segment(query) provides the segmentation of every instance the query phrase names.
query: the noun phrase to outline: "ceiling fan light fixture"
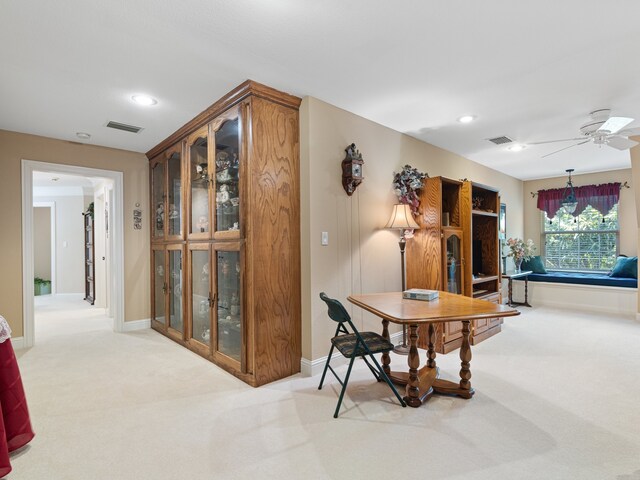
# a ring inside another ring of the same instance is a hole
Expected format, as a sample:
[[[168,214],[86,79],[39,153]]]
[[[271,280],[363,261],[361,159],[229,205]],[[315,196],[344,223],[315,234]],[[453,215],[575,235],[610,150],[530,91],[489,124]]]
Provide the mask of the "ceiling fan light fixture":
[[[567,169],[566,171],[569,175],[568,181],[563,193],[563,198],[561,204],[567,213],[572,214],[576,211],[577,205],[577,201],[574,189],[571,178],[571,175],[574,169]]]

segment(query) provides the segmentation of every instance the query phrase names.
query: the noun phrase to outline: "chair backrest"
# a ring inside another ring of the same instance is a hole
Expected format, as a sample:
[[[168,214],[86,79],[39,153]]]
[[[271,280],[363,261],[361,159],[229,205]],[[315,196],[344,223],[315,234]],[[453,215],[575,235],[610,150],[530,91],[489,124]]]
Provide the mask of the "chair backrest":
[[[319,296],[326,303],[328,307],[328,314],[331,319],[339,323],[346,322],[350,324],[350,317],[348,313],[342,304],[337,300],[330,298],[322,291]]]

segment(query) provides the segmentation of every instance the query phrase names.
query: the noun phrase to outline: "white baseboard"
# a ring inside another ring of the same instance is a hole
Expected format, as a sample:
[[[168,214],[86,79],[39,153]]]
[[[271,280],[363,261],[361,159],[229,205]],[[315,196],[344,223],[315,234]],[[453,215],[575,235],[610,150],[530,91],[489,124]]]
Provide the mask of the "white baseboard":
[[[125,321],[123,325],[123,332],[129,332],[139,330],[150,329],[150,319],[140,319],[142,320],[129,321]]]
[[[301,374],[308,377],[321,374],[324,368],[328,355],[314,360],[310,360],[305,358],[301,358]],[[335,368],[335,367],[346,364],[348,363],[346,358],[339,352],[335,352],[332,356],[331,362],[331,366]],[[390,335],[390,340],[394,345],[400,341],[402,337],[402,331]]]
[[[14,349],[15,350],[22,349],[26,348],[25,347],[24,337],[12,337],[11,339],[11,343]]]
[[[547,282],[529,282],[528,301],[534,307],[541,305],[574,310],[585,310],[604,313],[629,314],[636,316],[638,312],[638,288],[611,287],[592,285],[570,284]],[[513,301],[520,301],[524,300],[524,281],[513,281]]]

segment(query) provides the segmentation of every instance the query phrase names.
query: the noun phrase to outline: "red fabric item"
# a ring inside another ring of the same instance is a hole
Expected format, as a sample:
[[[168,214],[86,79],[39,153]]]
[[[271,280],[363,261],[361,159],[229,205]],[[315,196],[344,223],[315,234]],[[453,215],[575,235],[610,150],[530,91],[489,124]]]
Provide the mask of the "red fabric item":
[[[621,182],[612,183],[597,185],[590,185],[574,187],[574,191],[577,203],[577,207],[572,216],[579,216],[589,204],[604,216],[618,203],[619,199]],[[537,208],[547,213],[548,218],[552,218],[556,216],[557,212],[562,206],[562,201],[564,197],[565,188],[538,190]]]
[[[0,409],[2,414],[0,418],[0,477],[7,475],[11,470],[9,459],[9,453],[26,445],[34,436],[30,421],[26,399],[17,362],[10,339],[0,343]]]

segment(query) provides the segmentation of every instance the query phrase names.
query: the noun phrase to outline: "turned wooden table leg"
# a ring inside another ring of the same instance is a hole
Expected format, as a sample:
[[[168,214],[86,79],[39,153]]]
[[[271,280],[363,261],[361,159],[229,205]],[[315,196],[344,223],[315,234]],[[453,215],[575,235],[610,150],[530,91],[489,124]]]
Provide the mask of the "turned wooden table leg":
[[[463,337],[460,352],[461,365],[460,376],[460,388],[472,394],[473,392],[471,388],[470,379],[471,378],[470,363],[472,357],[470,345],[470,320],[462,320],[462,333]]]
[[[418,370],[420,362],[417,346],[418,334],[418,324],[412,324],[409,326],[410,334],[410,346],[408,358],[409,374],[407,388],[407,396],[403,398],[407,404],[412,407],[419,407],[422,403],[419,397],[419,383]]]
[[[428,323],[428,341],[427,362],[427,366],[431,368],[435,368],[436,366],[435,357],[436,359],[436,354],[434,345],[435,341],[435,327],[433,323]]]
[[[524,305],[530,307],[532,307],[531,306],[528,301],[528,274],[525,278],[525,294]]]
[[[389,352],[384,351],[381,358],[383,371],[388,375],[389,375],[391,371],[389,366],[391,362]],[[390,340],[389,329],[388,330],[389,321],[383,318],[382,322],[383,328],[382,335],[386,340]]]

